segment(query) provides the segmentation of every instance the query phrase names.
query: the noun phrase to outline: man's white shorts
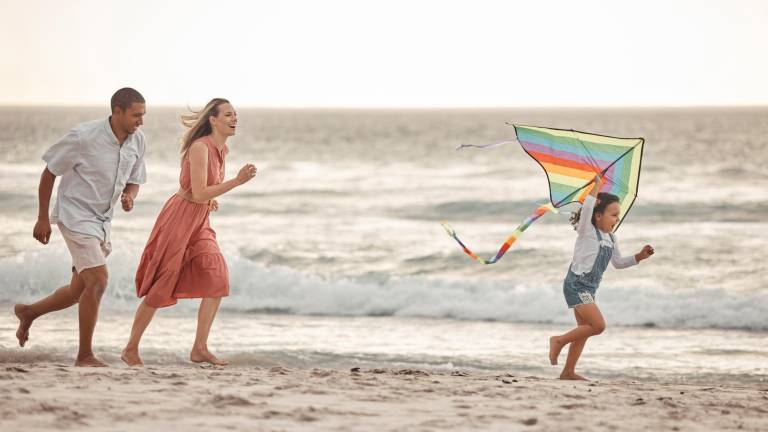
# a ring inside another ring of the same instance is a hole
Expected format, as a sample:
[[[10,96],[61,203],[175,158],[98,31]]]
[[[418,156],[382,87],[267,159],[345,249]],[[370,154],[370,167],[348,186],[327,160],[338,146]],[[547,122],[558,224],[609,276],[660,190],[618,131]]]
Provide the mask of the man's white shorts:
[[[106,264],[106,258],[111,252],[111,243],[108,241],[105,242],[96,237],[71,231],[59,221],[57,225],[66,243],[72,258],[73,266],[78,273],[86,269],[101,266]]]

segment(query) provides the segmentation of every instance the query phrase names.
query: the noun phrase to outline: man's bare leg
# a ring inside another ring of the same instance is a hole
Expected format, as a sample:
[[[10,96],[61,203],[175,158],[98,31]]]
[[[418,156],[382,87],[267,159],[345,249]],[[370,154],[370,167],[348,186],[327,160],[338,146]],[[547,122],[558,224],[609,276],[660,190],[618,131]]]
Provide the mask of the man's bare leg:
[[[85,269],[80,272],[85,287],[79,300],[79,319],[80,341],[78,355],[74,366],[97,367],[103,367],[107,365],[96,358],[92,349],[92,340],[98,316],[98,311],[101,298],[107,287],[108,275],[106,265]]]
[[[16,304],[14,307],[15,314],[19,320],[19,325],[16,334],[20,347],[24,347],[29,337],[29,330],[34,320],[48,313],[60,310],[65,309],[77,303],[84,289],[84,284],[82,279],[77,272],[73,271],[70,284],[61,287],[48,296],[32,304]]]
[[[121,353],[121,359],[129,366],[137,366],[144,365],[139,355],[139,343],[144,332],[151,321],[157,309],[147,305],[143,302],[141,302],[136,312],[129,340],[127,344]]]
[[[195,363],[208,362],[217,365],[228,365],[228,361],[219,359],[208,350],[207,343],[207,339],[214,319],[218,310],[221,298],[203,298],[200,305],[198,316],[198,322],[196,336],[193,348],[190,354],[190,360]]]

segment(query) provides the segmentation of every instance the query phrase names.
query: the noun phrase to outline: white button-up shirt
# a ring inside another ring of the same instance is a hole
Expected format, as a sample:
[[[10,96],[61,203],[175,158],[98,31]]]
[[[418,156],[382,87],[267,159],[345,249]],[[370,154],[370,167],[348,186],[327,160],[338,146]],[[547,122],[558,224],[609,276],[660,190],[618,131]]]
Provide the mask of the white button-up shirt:
[[[145,146],[145,139],[142,132],[138,130],[132,134],[120,145],[110,126],[109,119],[79,124],[46,151],[42,158],[47,164],[48,170],[56,176],[61,176],[56,202],[52,210],[51,218],[52,222],[61,222],[71,231],[94,236],[104,241],[109,241],[110,225],[115,205],[127,183],[142,184],[146,182],[146,171],[144,162]]]

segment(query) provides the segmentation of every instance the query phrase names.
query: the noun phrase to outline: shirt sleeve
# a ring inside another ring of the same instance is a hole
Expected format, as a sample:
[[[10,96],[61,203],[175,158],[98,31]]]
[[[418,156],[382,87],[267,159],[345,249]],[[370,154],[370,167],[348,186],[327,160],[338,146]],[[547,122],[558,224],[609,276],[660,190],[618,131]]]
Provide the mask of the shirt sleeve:
[[[591,221],[594,209],[596,203],[596,199],[593,195],[588,195],[585,199],[582,206],[579,218],[577,229],[578,234],[582,235],[586,234],[589,228],[591,228]]]
[[[80,143],[79,134],[74,130],[69,132],[43,154],[42,159],[46,162],[48,170],[56,176],[60,176],[74,167],[78,162],[80,154]]]
[[[128,184],[142,184],[146,183],[146,170],[144,158],[145,152],[145,146],[142,145],[142,148],[139,156],[133,166],[129,177],[127,181]]]
[[[613,239],[614,245],[611,260],[612,265],[617,269],[622,269],[630,267],[638,264],[637,260],[636,260],[634,255],[626,256],[622,256],[620,251],[618,247],[618,242],[614,234]]]

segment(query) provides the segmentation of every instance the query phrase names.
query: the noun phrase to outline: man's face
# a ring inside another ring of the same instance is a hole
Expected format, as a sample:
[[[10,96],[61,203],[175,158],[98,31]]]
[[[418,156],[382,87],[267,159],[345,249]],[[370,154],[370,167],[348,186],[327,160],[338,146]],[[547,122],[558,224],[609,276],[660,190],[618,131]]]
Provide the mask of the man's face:
[[[115,124],[119,126],[125,133],[130,134],[134,133],[143,123],[143,117],[147,111],[144,103],[132,103],[124,112],[120,107],[116,107],[113,113],[113,119],[115,120]]]

